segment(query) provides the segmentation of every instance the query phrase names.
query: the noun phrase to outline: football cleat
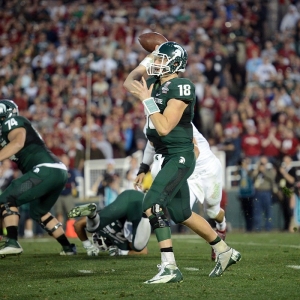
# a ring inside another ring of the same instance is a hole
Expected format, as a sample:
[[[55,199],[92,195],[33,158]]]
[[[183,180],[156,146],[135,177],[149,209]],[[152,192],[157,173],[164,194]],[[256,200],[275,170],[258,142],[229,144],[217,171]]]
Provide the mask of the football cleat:
[[[87,216],[90,217],[94,215],[96,210],[97,210],[97,205],[94,203],[89,203],[80,206],[74,207],[68,214],[68,218],[74,218],[83,216]]]
[[[6,240],[0,248],[0,255],[1,257],[5,257],[7,255],[12,255],[21,254],[23,251],[23,249],[17,240],[11,239],[6,239]]]
[[[239,261],[241,260],[241,255],[239,252],[232,248],[230,248],[230,249],[224,252],[220,253],[217,257],[217,261],[216,265],[209,275],[209,277],[217,277],[221,276],[226,269],[233,264],[235,264]]]
[[[182,274],[176,265],[167,263],[162,263],[161,265],[157,265],[158,269],[159,269],[159,273],[151,279],[144,282],[144,283],[149,284],[168,283],[179,283],[183,281],[183,277]]]
[[[216,228],[216,231],[219,237],[223,240],[225,240],[226,236],[226,228],[224,231],[218,230]],[[216,262],[217,256],[217,254],[213,248],[211,250],[211,260]]]
[[[60,255],[75,255],[77,254],[77,250],[75,244],[71,244],[68,246],[63,247],[62,252],[61,250]]]

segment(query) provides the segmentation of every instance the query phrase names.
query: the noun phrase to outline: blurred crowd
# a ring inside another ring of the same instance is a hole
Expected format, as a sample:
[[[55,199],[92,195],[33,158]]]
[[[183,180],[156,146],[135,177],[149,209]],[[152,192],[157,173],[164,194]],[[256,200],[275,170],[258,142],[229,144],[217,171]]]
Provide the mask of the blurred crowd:
[[[289,155],[294,161],[300,158],[300,1],[276,0],[276,18],[272,21],[269,1],[251,0],[207,0],[195,1],[173,0],[123,0],[121,5],[119,0],[55,0],[49,1],[35,0],[25,1],[0,1],[0,86],[1,98],[13,99],[19,107],[20,114],[31,120],[44,139],[48,147],[58,156],[67,155],[70,160],[70,167],[83,176],[83,167],[85,159],[106,159],[123,158],[145,148],[146,139],[143,132],[145,122],[143,105],[123,89],[123,82],[127,75],[148,53],[138,44],[138,35],[152,30],[161,33],[169,40],[175,41],[184,46],[189,55],[188,66],[183,76],[191,79],[196,86],[197,101],[195,112],[194,123],[208,140],[212,148],[226,152],[226,166],[236,166],[241,157],[248,157],[252,163],[258,162],[261,156],[266,156],[270,162],[280,163],[285,155]],[[275,32],[270,29],[275,22]]]
[[[143,134],[144,116],[142,104],[124,91],[122,84],[127,75],[147,53],[137,42],[138,35],[148,31],[156,31],[181,44],[187,49],[189,56],[188,66],[184,76],[190,78],[196,85],[198,99],[194,121],[213,147],[226,152],[227,165],[235,165],[242,153],[256,161],[261,154],[277,158],[284,154],[299,155],[300,88],[299,84],[300,72],[300,22],[297,6],[280,1],[278,10],[282,15],[275,35],[268,37],[268,3],[263,1],[235,1],[231,0],[205,1],[171,1],[163,0],[138,2],[133,0],[123,1],[121,7],[118,1],[45,1],[33,0],[28,2],[23,1],[3,1],[0,14],[0,87],[2,98],[14,99],[19,107],[20,113],[32,121],[44,138],[49,148],[57,155],[68,154],[71,159],[71,166],[82,172],[84,159],[121,158],[145,147],[145,138]]]

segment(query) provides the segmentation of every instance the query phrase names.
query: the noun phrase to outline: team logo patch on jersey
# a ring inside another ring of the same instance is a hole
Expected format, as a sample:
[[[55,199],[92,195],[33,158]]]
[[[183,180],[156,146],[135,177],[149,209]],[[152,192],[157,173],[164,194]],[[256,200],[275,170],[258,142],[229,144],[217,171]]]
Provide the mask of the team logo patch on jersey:
[[[179,163],[184,164],[185,162],[185,158],[181,156],[179,160]]]
[[[163,94],[167,94],[167,93],[169,90],[168,86],[172,83],[169,81],[167,82],[166,82],[162,88],[162,92]]]

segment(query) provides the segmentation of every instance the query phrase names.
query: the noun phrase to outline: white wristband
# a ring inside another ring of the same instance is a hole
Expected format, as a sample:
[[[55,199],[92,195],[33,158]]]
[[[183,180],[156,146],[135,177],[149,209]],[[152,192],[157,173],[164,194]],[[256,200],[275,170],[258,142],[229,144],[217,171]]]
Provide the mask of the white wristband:
[[[83,247],[86,248],[92,246],[92,244],[89,239],[85,241],[82,241]]]
[[[143,99],[143,104],[145,108],[148,115],[151,115],[157,112],[160,112],[160,110],[156,103],[155,102],[153,97],[149,97],[151,98],[148,98],[144,100]]]
[[[147,69],[150,63],[153,63],[153,59],[152,58],[147,56],[148,57],[145,57],[143,61],[141,61],[139,65],[141,65],[145,67]]]

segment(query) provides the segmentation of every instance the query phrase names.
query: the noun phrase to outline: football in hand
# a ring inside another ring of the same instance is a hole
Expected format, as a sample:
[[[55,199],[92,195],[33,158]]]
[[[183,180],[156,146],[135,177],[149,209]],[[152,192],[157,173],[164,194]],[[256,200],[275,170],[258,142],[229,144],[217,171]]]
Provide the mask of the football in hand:
[[[168,41],[162,34],[155,32],[150,32],[142,34],[138,38],[138,40],[141,45],[146,51],[151,52],[155,50],[156,45],[160,45]]]

